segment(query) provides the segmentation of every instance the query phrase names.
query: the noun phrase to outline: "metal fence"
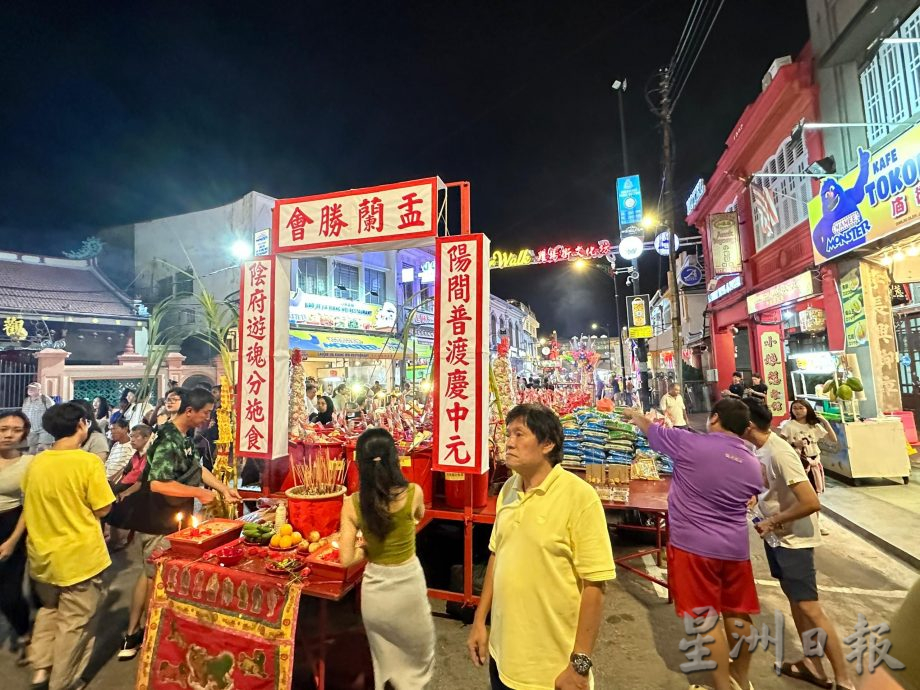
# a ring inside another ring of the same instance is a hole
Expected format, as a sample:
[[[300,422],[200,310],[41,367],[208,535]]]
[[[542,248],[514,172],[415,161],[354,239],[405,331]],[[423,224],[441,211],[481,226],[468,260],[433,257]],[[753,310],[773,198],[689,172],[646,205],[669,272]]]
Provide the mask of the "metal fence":
[[[36,380],[37,374],[37,362],[24,362],[9,360],[0,360],[0,409],[4,410],[21,408],[23,402],[27,395],[27,388],[30,383]]]

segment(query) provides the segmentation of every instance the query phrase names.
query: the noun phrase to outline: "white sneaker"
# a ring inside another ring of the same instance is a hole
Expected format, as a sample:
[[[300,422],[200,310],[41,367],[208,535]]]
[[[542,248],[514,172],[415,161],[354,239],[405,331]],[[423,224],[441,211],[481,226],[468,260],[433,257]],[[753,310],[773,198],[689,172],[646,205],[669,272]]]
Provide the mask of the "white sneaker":
[[[822,536],[826,536],[830,535],[830,530],[822,525],[820,528],[820,533]]]

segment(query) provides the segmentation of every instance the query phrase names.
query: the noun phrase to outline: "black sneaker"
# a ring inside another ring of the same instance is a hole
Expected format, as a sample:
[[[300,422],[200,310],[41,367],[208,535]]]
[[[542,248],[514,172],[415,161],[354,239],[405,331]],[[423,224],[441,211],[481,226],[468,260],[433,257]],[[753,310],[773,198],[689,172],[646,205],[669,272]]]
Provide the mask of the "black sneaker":
[[[132,634],[125,634],[122,646],[117,655],[118,661],[126,661],[135,658],[139,652],[142,644],[144,633],[143,629],[141,629]]]

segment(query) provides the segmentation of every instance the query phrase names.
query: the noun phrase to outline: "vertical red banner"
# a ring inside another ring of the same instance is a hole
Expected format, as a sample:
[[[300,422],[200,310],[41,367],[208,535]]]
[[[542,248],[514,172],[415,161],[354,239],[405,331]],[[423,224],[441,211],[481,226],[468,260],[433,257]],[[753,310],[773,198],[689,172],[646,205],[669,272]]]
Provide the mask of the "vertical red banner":
[[[489,466],[488,441],[490,393],[488,382],[489,351],[488,312],[490,289],[488,262],[490,251],[490,240],[480,233],[460,236],[437,238],[436,243],[436,272],[434,382],[434,469],[441,471],[481,474],[487,472]]]
[[[288,369],[286,365],[288,330],[287,324],[288,284],[287,260],[275,257],[267,257],[244,263],[241,267],[237,414],[236,451],[238,456],[267,459],[284,455],[287,451],[287,407]],[[281,428],[275,429],[275,419],[284,420]]]
[[[755,329],[758,351],[760,355],[761,373],[768,390],[765,403],[770,410],[774,418],[782,418],[787,416],[789,405],[786,381],[786,369],[784,353],[783,331],[781,325],[756,325]]]

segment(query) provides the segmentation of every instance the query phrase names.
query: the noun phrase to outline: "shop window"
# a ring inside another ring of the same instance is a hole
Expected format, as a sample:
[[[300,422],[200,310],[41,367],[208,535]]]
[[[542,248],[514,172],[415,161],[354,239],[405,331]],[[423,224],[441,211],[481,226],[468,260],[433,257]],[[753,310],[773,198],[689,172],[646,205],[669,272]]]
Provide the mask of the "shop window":
[[[371,304],[382,305],[386,300],[386,275],[384,271],[367,268],[365,270],[365,302]]]
[[[497,340],[496,318],[494,312],[490,317],[490,338],[492,345],[496,344]]]
[[[337,297],[355,300],[359,298],[359,270],[357,266],[340,262],[336,262],[334,269],[334,274],[333,278]]]
[[[870,146],[875,146],[890,136],[902,132],[903,128],[891,123],[902,123],[920,113],[920,43],[900,43],[890,44],[882,43],[878,51],[861,72],[860,77],[866,122],[874,123],[867,128],[867,136]],[[894,38],[920,39],[920,7],[890,36]]]
[[[782,175],[803,174],[809,163],[807,150],[804,137],[789,137],[780,145],[775,154],[761,167],[762,171],[771,176],[757,178],[758,183],[763,187],[765,203],[772,204],[771,215],[775,220],[769,232],[758,232],[755,237],[756,246],[758,251],[765,247],[807,219],[807,204],[811,196],[811,180],[807,177],[786,177]]]
[[[306,258],[299,261],[298,269],[297,284],[298,290],[306,294],[319,295],[327,295],[327,263],[325,258]]]

